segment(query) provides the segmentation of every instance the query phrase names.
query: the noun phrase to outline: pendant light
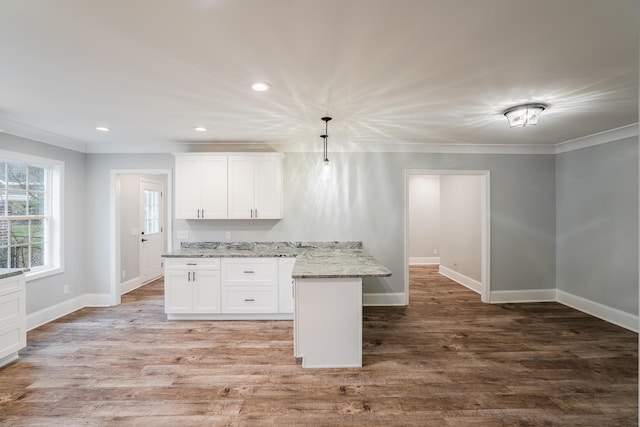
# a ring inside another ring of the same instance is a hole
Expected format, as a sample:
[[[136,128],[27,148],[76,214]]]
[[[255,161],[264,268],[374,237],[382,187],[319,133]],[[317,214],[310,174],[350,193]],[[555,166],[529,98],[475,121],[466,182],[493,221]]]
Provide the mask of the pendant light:
[[[328,155],[328,122],[333,119],[330,117],[324,117],[320,118],[325,122],[325,134],[321,135],[321,138],[323,138],[323,145],[324,153],[323,151],[324,157],[323,162],[326,166],[327,165],[329,164]]]

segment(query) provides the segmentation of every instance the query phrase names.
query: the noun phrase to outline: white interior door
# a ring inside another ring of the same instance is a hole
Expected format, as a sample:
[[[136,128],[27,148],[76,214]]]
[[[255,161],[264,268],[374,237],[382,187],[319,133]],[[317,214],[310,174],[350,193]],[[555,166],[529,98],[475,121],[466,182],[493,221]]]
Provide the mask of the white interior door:
[[[163,229],[163,187],[161,183],[142,179],[140,181],[140,256],[140,274],[141,284],[161,276],[163,274],[162,261],[162,256],[164,238]]]

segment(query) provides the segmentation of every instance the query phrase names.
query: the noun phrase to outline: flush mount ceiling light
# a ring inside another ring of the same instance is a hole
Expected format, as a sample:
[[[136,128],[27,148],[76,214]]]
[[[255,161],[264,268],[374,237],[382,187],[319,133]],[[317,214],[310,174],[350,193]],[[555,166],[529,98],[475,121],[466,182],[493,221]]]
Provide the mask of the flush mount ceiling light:
[[[333,119],[330,117],[324,117],[320,118],[325,122],[325,134],[321,135],[321,138],[323,138],[323,151],[324,157],[323,162],[326,166],[327,165],[329,164],[328,155],[328,122]]]
[[[194,128],[195,131],[200,132],[206,132],[208,129],[206,127],[200,126],[198,126]]]
[[[264,82],[255,82],[251,84],[251,88],[255,91],[262,92],[268,91],[271,87],[272,86],[268,83]]]
[[[95,129],[101,132],[109,132],[110,130],[109,128],[102,126],[97,126]]]
[[[503,113],[509,122],[510,127],[522,127],[537,124],[540,114],[546,107],[546,105],[538,103],[531,103],[529,104],[525,104],[512,107],[508,109]]]

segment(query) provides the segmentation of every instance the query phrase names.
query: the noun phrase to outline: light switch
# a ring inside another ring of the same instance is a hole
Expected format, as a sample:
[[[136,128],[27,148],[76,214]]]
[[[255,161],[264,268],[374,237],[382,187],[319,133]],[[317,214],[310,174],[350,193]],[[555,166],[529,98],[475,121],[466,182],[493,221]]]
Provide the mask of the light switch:
[[[130,232],[131,236],[138,236],[139,232],[138,228],[132,228]]]

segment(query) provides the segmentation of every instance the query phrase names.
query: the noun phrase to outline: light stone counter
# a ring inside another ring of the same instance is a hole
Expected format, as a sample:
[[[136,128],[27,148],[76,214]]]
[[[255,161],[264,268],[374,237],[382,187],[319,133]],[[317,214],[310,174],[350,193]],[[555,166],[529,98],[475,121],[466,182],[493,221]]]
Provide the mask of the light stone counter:
[[[172,258],[263,257],[296,257],[292,276],[294,279],[303,278],[343,278],[386,277],[391,276],[391,271],[363,250],[361,242],[198,242],[194,243],[184,242],[180,250],[164,254],[163,257]]]

